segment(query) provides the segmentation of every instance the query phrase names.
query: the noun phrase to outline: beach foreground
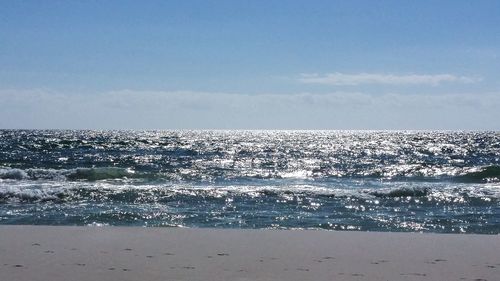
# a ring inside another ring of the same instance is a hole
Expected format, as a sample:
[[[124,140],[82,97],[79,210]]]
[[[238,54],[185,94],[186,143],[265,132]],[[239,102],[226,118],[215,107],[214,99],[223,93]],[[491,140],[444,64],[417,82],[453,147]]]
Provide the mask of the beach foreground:
[[[234,230],[165,228],[24,226],[0,226],[0,280],[213,280],[477,280],[500,280],[500,235],[474,235],[395,233],[341,232],[294,230]]]

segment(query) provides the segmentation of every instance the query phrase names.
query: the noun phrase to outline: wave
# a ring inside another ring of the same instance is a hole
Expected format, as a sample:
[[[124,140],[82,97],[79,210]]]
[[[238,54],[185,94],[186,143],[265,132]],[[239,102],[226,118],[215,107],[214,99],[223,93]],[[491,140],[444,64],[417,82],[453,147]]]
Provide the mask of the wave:
[[[324,185],[292,185],[280,183],[265,186],[245,185],[197,185],[184,183],[174,184],[135,184],[111,182],[48,182],[0,181],[0,224],[39,224],[84,225],[93,224],[157,226],[226,227],[261,228],[318,228],[341,230],[359,227],[363,230],[415,231],[485,233],[498,234],[500,229],[496,223],[498,215],[494,208],[500,203],[500,184],[456,184],[401,182],[390,182],[367,188],[338,188]]]
[[[56,169],[27,169],[25,170],[13,168],[0,168],[0,179],[23,180],[53,180],[58,181],[65,180],[76,181],[80,180],[93,181],[113,179],[128,178],[141,177],[146,175],[136,173],[132,169],[112,167],[102,167],[98,168],[87,168],[65,169],[58,170]]]
[[[18,169],[14,169],[9,168],[5,169],[0,169],[0,179],[15,179],[17,180],[28,179],[29,177],[25,170]]]
[[[391,190],[383,191],[377,191],[369,192],[369,194],[374,196],[377,197],[383,198],[402,197],[424,197],[430,194],[431,190],[430,188],[410,188],[402,187],[404,188],[399,188]]]
[[[50,190],[21,189],[15,187],[15,189],[5,190],[0,190],[0,202],[10,202],[14,201],[19,202],[26,202],[31,203],[36,202],[59,201],[64,201],[64,197],[68,193],[63,190],[59,189],[50,191]]]
[[[139,176],[133,171],[134,170],[121,168],[111,167],[105,167],[103,168],[79,168],[72,170],[66,174],[66,178],[70,180],[87,180],[92,181],[110,179],[115,179],[133,177]]]
[[[158,172],[138,172],[131,168],[111,167],[62,169],[44,169],[34,168],[28,169],[6,168],[0,168],[0,179],[17,180],[41,180],[64,181],[92,181],[124,179],[161,180],[165,181],[169,180],[195,182],[219,181],[238,182],[248,180],[287,180],[324,181],[344,179],[352,179],[357,180],[362,179],[392,181],[448,181],[462,183],[493,183],[500,182],[500,166],[495,165],[479,167],[433,167],[410,165],[403,165],[399,166],[389,166],[380,168],[380,171],[338,171],[332,172],[324,171],[320,173],[307,170],[295,170],[271,171],[260,169],[251,170],[223,169],[216,167],[204,168],[194,167]]]
[[[458,177],[458,179],[459,179],[466,182],[499,182],[500,180],[500,166],[488,166],[476,171],[472,171],[464,174]]]
[[[374,201],[395,202],[401,200],[420,200],[426,204],[496,204],[500,199],[500,183],[481,184],[459,183],[455,184],[436,182],[423,183],[413,182],[388,182],[370,186],[356,186],[349,184],[343,186],[325,183],[305,184],[292,184],[284,182],[268,182],[264,185],[245,184],[237,185],[174,183],[155,183],[105,182],[24,182],[20,181],[16,182],[7,181],[0,184],[0,203],[15,202],[29,203],[50,201],[54,202],[117,203],[145,203],[149,204],[178,202],[175,204],[218,204],[222,202],[278,202],[289,204],[294,204],[298,202],[317,202],[328,205],[334,202],[344,202],[341,204],[351,204],[357,202],[361,204],[379,204]]]

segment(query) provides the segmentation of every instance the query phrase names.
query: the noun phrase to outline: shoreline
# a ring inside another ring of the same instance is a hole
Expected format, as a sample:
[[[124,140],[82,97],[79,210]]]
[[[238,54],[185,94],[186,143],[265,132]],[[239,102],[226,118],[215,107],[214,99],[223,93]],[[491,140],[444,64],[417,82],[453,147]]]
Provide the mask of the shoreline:
[[[0,230],[0,280],[219,280],[476,280],[496,281],[500,273],[500,235],[408,233],[305,230],[286,230],[187,228],[100,227],[1,225]]]

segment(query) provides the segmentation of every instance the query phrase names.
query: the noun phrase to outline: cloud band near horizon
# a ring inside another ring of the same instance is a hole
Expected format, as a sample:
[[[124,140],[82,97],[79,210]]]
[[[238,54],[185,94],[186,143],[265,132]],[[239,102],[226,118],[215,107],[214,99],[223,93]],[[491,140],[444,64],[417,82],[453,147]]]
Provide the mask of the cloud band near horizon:
[[[319,74],[300,74],[299,82],[307,84],[320,84],[336,86],[354,86],[364,84],[374,84],[397,85],[425,85],[436,86],[442,83],[474,83],[479,82],[483,79],[479,77],[459,76],[451,74],[419,74],[399,75],[391,74],[369,73],[347,74],[346,73],[334,72],[335,73]]]
[[[0,128],[15,128],[120,129],[455,129],[467,129],[498,130],[500,95],[495,92],[482,94],[468,93],[455,94],[451,93],[437,95],[425,92],[418,94],[390,93],[373,94],[358,92],[333,92],[329,93],[259,94],[177,91],[142,91],[124,90],[91,94],[71,94],[40,90],[17,91],[13,90],[0,90]]]

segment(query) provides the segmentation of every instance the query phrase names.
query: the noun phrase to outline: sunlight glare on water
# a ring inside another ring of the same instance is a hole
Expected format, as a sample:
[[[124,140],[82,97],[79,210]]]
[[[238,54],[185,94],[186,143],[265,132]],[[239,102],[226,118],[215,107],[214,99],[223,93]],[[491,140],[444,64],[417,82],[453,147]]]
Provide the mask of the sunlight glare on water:
[[[40,131],[0,130],[0,223],[7,224],[174,226],[237,228],[290,228],[386,231],[413,231],[459,233],[500,233],[500,135],[494,132],[360,131]]]

